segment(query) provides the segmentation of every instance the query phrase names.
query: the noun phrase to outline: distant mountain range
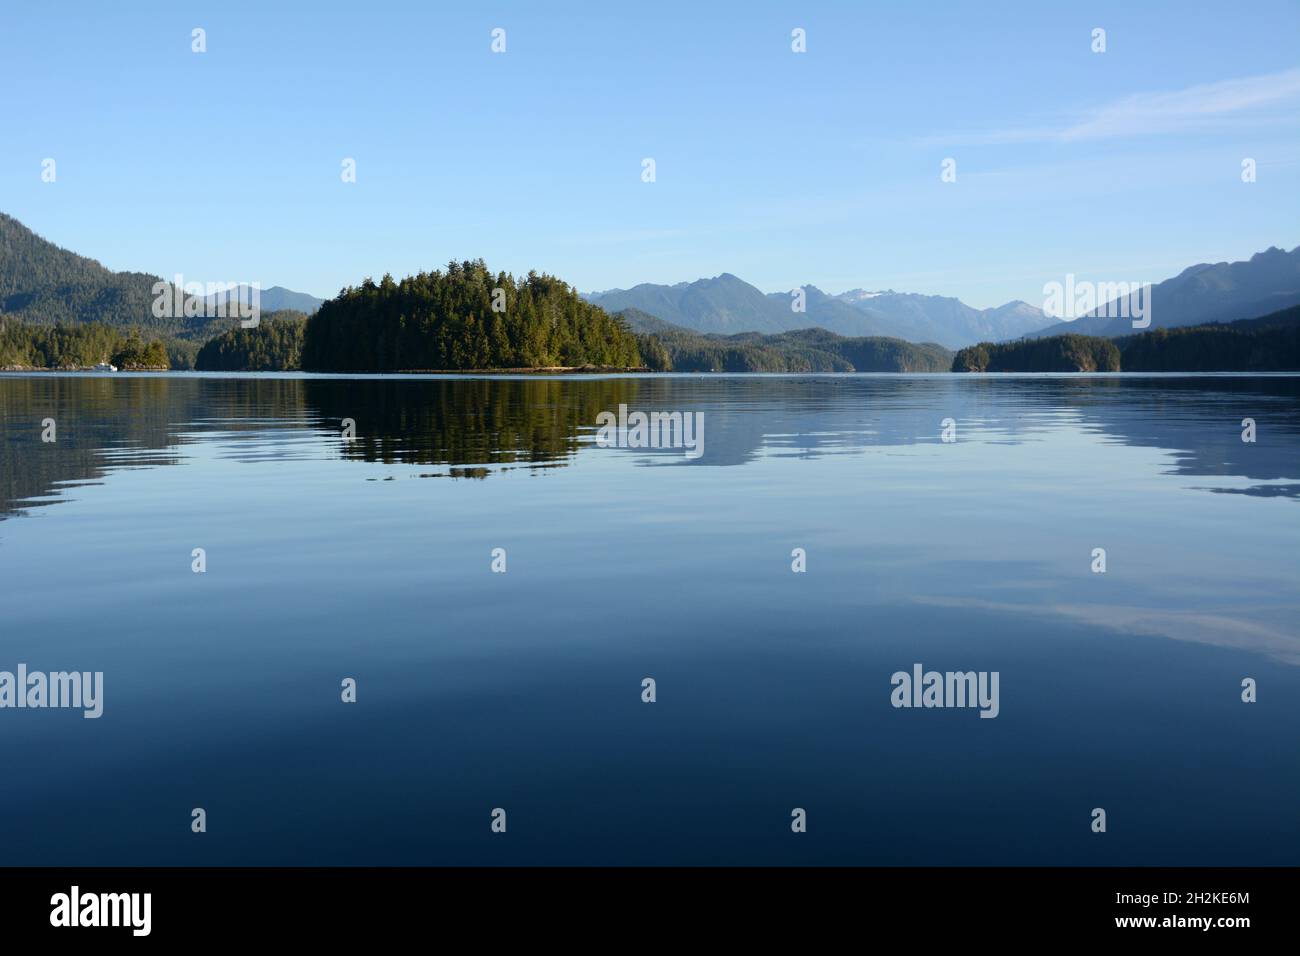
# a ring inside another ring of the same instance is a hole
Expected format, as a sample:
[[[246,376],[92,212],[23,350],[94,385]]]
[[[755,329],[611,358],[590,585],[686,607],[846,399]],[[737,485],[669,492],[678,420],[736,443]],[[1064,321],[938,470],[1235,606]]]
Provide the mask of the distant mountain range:
[[[835,297],[851,304],[863,311],[890,317],[910,334],[904,337],[919,336],[924,340],[937,342],[951,348],[972,342],[1016,338],[1042,327],[1051,320],[1041,309],[1017,299],[997,307],[980,310],[967,305],[955,298],[889,291],[871,292],[855,289]]]
[[[814,288],[808,291],[806,313],[793,312],[791,295],[767,295],[729,272],[715,277],[670,286],[645,284],[626,290],[613,290],[585,295],[587,299],[612,313],[631,308],[636,309],[680,327],[703,333],[730,334],[741,332],[775,333],[813,326],[828,328],[859,320],[862,316],[852,305],[834,300]],[[863,334],[894,334],[893,328],[871,328]]]
[[[773,334],[817,326],[844,336],[886,336],[913,342],[931,342],[955,349],[974,344],[1071,333],[1110,337],[1133,334],[1132,319],[1101,308],[1070,322],[1055,320],[1040,308],[1019,300],[981,311],[951,297],[856,289],[831,296],[812,286],[804,286],[806,311],[793,312],[791,293],[766,294],[730,273],[677,285],[648,284],[588,294],[587,299],[611,312],[632,308],[696,332],[730,335],[748,331]],[[1289,252],[1273,247],[1243,262],[1199,264],[1151,287],[1151,328],[1173,328],[1259,317],[1300,302],[1300,249]]]
[[[1176,276],[1153,285],[1151,289],[1150,329],[1187,327],[1210,322],[1227,322],[1264,316],[1300,303],[1300,250],[1300,246],[1288,252],[1274,246],[1243,261],[1193,265]],[[1114,301],[1074,321],[1057,322],[1032,333],[1034,338],[1070,333],[1110,337],[1129,335],[1135,332],[1131,317],[1120,316]]]
[[[1051,318],[1027,303],[1014,301],[993,309],[977,310],[954,298],[888,291],[868,292],[858,289],[832,296],[813,286],[803,286],[805,311],[794,311],[794,293],[765,293],[728,272],[719,276],[670,286],[645,284],[629,289],[590,293],[585,298],[612,312],[632,308],[696,332],[730,335],[745,331],[775,334],[817,326],[847,337],[891,337],[913,342],[935,342],[949,349],[993,339],[1015,338],[1051,323]]]

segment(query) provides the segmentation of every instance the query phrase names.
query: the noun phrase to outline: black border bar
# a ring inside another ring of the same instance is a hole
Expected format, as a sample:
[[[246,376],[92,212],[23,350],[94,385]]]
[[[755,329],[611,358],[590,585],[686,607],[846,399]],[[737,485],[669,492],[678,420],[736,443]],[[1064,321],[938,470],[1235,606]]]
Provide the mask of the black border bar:
[[[683,943],[685,934],[715,933],[736,939],[807,941],[826,932],[862,934],[900,933],[922,945],[935,938],[965,938],[971,941],[1071,936],[1230,941],[1261,930],[1271,934],[1294,928],[1299,868],[662,868],[0,868],[0,924],[7,939],[38,937],[93,944],[111,939],[215,942],[276,939],[373,942],[431,933],[433,940],[521,935],[521,941],[582,937]],[[81,894],[150,893],[150,933],[136,938],[129,927],[52,927],[53,898],[75,886]],[[1154,925],[1116,925],[1123,918],[1154,919]],[[1250,925],[1225,925],[1245,917]],[[1208,929],[1190,922],[1215,921]]]

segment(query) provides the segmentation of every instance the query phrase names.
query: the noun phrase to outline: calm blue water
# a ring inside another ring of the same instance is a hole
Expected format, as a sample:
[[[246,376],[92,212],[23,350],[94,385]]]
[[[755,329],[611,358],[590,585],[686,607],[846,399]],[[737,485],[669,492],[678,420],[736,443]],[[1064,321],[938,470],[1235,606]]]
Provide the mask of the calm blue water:
[[[1283,377],[739,376],[527,379],[61,375],[0,375],[0,580],[4,587],[0,669],[104,671],[104,716],[92,721],[70,710],[0,710],[0,864],[421,864],[466,863],[1300,864],[1300,379]],[[618,408],[705,413],[704,455],[595,446],[596,414]],[[891,673],[924,668],[1000,672],[1000,713],[891,707]],[[208,811],[208,833],[190,832],[193,807]],[[342,678],[357,679],[357,703],[340,702]],[[807,810],[808,833],[791,833],[792,808]],[[508,573],[491,573],[492,549],[506,548]],[[1106,808],[1107,833],[1090,832],[1092,808]],[[489,832],[494,807],[507,810],[507,833]],[[806,549],[807,573],[791,573],[791,549]],[[1240,701],[1245,677],[1258,681],[1258,703]],[[1090,572],[1095,547],[1107,549],[1107,573]],[[657,702],[641,702],[642,678],[657,680]],[[940,442],[940,421],[956,420],[957,442]],[[1258,441],[1240,441],[1244,417],[1257,420]],[[43,418],[56,419],[57,442],[40,441]],[[208,571],[191,573],[191,549],[202,547]],[[356,442],[340,439],[341,419],[356,420]]]

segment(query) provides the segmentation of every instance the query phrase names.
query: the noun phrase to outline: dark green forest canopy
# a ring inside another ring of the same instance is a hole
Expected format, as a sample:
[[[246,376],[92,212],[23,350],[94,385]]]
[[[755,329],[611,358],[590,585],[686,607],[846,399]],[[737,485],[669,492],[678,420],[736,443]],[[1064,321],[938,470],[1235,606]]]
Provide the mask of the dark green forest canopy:
[[[256,327],[231,329],[209,341],[199,351],[195,360],[195,369],[202,371],[286,371],[299,369],[307,319],[305,314],[286,310],[263,315]]]
[[[152,317],[150,306],[154,298],[152,289],[157,277],[139,273],[112,272],[93,260],[60,248],[36,235],[12,217],[0,213],[0,310],[11,319],[28,324],[52,325],[94,321],[112,325],[146,325],[157,328],[163,324]],[[181,323],[171,321],[172,331],[179,331]]]
[[[1289,371],[1300,370],[1300,305],[1258,318],[1233,322],[1154,330],[1113,339],[1079,335],[1068,335],[995,344],[983,343],[960,350],[952,361],[953,372],[1044,372],[1123,371],[1136,372]]]
[[[339,296],[325,303],[306,325],[301,366],[308,371],[347,371],[454,370],[599,366],[627,368],[642,367],[636,339],[622,322],[582,299],[573,288],[554,277],[533,272],[519,279],[505,273],[491,274],[482,260],[450,263],[446,269],[394,281],[391,276],[342,290]]]
[[[154,314],[175,313],[175,309],[155,308],[162,293],[173,303],[176,298],[174,287],[156,275],[111,271],[98,262],[48,242],[9,215],[0,212],[0,321],[23,326],[64,327],[63,333],[25,334],[22,346],[11,338],[9,357],[3,364],[37,367],[76,367],[108,360],[125,343],[105,345],[103,330],[80,337],[71,330],[83,325],[101,325],[116,328],[125,337],[130,329],[138,329],[144,344],[161,339],[167,359],[161,367],[190,368],[200,344],[238,324],[238,319],[228,315]],[[160,358],[156,351],[146,357],[132,352],[124,357],[131,366],[142,361],[155,368]],[[86,355],[107,350],[107,354],[86,362]]]
[[[126,328],[137,327],[152,337],[181,337],[201,340],[229,326],[228,320],[199,316],[155,316],[156,287],[162,286],[170,298],[173,294],[172,286],[156,276],[142,273],[110,271],[98,262],[62,248],[38,236],[15,219],[0,212],[0,313],[10,320],[32,325],[67,325],[93,322]]]
[[[1110,339],[1079,335],[1065,335],[1039,339],[1025,339],[1003,344],[984,343],[959,350],[952,361],[952,372],[1111,372],[1120,370],[1120,351]]]
[[[1229,323],[1156,330],[1115,339],[1122,355],[1121,363],[1124,371],[1300,371],[1300,305],[1261,317]]]
[[[83,323],[49,326],[27,324],[0,318],[0,368],[72,369],[93,367],[101,362],[109,362],[121,369],[165,369],[170,367],[170,356],[165,343],[158,339],[146,340],[138,330],[115,327],[102,323]]]

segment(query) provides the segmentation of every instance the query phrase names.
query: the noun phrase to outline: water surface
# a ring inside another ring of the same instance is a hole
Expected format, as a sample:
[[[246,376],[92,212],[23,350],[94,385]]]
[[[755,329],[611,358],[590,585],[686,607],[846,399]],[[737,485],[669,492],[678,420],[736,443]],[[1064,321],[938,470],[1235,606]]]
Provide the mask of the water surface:
[[[1280,376],[689,376],[520,378],[33,374],[0,376],[0,573],[5,590],[0,669],[104,671],[104,716],[90,721],[71,711],[0,710],[0,864],[826,863],[1298,864],[1300,852],[1300,378]],[[1000,714],[890,707],[890,675],[919,661],[928,669],[1000,672]],[[704,453],[596,447],[596,415],[619,408],[704,413]],[[208,833],[190,833],[191,808],[207,809]],[[808,811],[808,833],[790,833],[792,808]],[[342,678],[357,679],[358,703],[340,702]],[[489,832],[494,807],[508,811],[507,834]],[[1108,811],[1107,833],[1090,832],[1092,808]],[[1245,677],[1258,681],[1258,704],[1239,699]],[[492,549],[506,549],[508,573],[491,573]],[[657,680],[657,702],[641,703],[642,678]],[[191,573],[192,549],[206,549],[207,573]],[[793,548],[806,549],[807,573],[791,573]],[[1090,572],[1096,547],[1107,549],[1107,573]],[[1257,442],[1241,441],[1243,418],[1256,420]],[[43,419],[56,420],[57,442],[41,442]],[[956,442],[941,441],[942,419],[956,421]]]

